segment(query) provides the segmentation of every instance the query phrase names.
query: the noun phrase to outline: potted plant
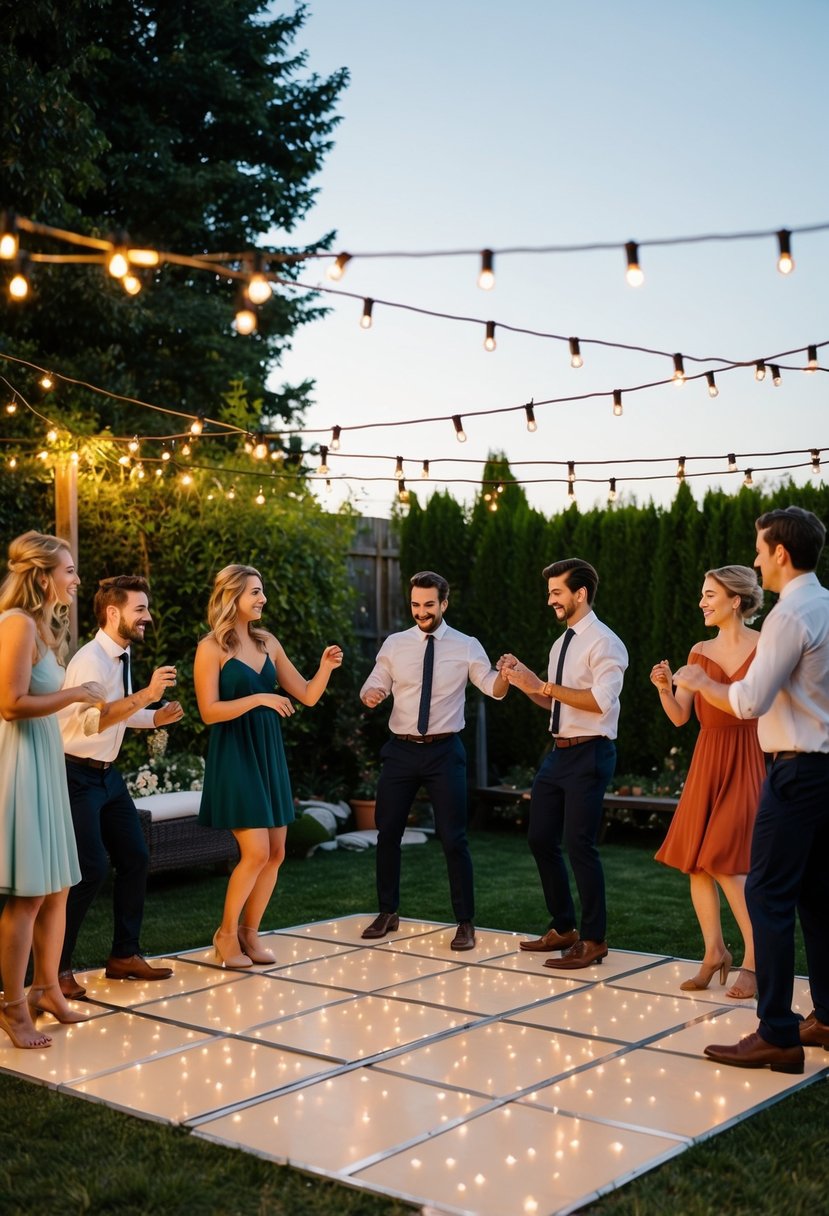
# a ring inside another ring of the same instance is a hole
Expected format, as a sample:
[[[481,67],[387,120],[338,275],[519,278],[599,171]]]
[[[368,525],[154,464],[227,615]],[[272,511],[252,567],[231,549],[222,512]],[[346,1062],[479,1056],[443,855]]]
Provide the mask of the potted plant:
[[[375,829],[375,818],[376,790],[379,777],[379,764],[374,760],[362,758],[356,782],[353,788],[349,802],[354,816],[356,830]]]

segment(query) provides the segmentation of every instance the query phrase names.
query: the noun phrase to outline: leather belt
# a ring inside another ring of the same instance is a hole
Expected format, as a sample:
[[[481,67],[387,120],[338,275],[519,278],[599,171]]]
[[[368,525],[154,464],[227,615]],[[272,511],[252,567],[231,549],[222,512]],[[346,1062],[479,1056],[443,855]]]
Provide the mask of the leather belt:
[[[553,741],[556,749],[564,749],[575,746],[594,741],[605,736],[579,736],[575,737],[554,737]]]
[[[457,732],[442,733],[422,735],[404,734],[393,734],[393,738],[399,741],[403,741],[421,744],[429,744],[445,740],[453,737]]]
[[[99,770],[105,771],[112,767],[113,762],[102,761],[91,757],[80,757],[68,754],[65,754],[65,760],[70,763],[81,766]]]
[[[785,761],[793,759],[803,753],[793,750],[786,751],[779,751],[772,754],[772,758],[774,762],[779,761]]]

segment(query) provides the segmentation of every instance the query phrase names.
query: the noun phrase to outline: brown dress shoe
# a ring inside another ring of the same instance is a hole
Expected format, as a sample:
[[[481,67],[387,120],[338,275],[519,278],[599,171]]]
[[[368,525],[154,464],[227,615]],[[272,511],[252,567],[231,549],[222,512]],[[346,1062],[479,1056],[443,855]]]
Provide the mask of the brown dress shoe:
[[[762,1068],[768,1066],[773,1071],[795,1074],[802,1074],[804,1070],[804,1054],[802,1046],[782,1047],[769,1043],[761,1037],[758,1031],[744,1037],[735,1045],[709,1045],[704,1050],[704,1055],[718,1063],[746,1068]]]
[[[473,949],[475,945],[475,932],[474,927],[471,921],[463,921],[458,924],[457,930],[450,944],[451,949],[457,951],[463,951]]]
[[[564,952],[561,958],[545,960],[544,966],[562,970],[582,969],[600,963],[608,953],[607,941],[599,942],[579,939]]]
[[[579,933],[575,928],[560,935],[555,929],[550,929],[537,940],[519,941],[519,949],[526,951],[551,952],[557,950],[564,950],[576,943],[579,939]]]
[[[106,964],[105,974],[108,979],[135,979],[147,981],[163,980],[171,977],[174,969],[167,967],[153,967],[141,955],[136,955],[126,958],[121,958],[110,956]]]
[[[78,983],[71,970],[67,970],[59,973],[58,980],[59,986],[62,993],[68,1000],[81,1000],[86,994],[86,989]]]
[[[804,1046],[822,1046],[825,1051],[829,1051],[829,1025],[819,1021],[813,1010],[810,1015],[800,1023],[799,1028],[800,1043]]]
[[[388,933],[397,930],[399,926],[399,915],[396,913],[385,913],[381,912],[369,926],[365,928],[360,936],[364,939],[378,939],[384,936]]]

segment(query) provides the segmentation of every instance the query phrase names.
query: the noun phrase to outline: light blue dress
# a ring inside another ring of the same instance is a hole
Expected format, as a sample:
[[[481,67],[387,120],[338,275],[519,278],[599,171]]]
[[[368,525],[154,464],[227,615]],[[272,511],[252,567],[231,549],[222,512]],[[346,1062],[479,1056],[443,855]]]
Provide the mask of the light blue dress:
[[[81,876],[69,802],[63,748],[56,715],[8,721],[0,719],[0,893],[22,896],[40,896],[57,892],[78,882]],[[64,672],[54,654],[38,640],[38,649],[45,651],[32,669],[29,692],[33,694],[56,692],[63,686]]]

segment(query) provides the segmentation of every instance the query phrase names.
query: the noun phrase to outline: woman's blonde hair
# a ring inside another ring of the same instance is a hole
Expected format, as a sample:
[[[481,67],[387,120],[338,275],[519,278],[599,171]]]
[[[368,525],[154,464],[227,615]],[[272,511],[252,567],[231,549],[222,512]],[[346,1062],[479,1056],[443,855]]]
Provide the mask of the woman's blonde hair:
[[[69,607],[57,603],[52,573],[58,563],[59,554],[63,551],[71,553],[68,542],[55,536],[30,530],[14,539],[9,545],[8,572],[0,585],[0,612],[15,608],[21,609],[33,617],[39,634],[61,660],[65,657],[69,624]],[[43,587],[40,580],[44,575],[48,583]]]
[[[243,594],[248,579],[254,577],[262,581],[261,574],[251,566],[232,564],[225,567],[216,575],[207,610],[207,618],[211,633],[223,651],[234,651],[238,645],[235,631],[239,597]],[[259,651],[265,652],[268,633],[248,622],[248,633]]]
[[[705,577],[710,577],[720,584],[729,595],[739,596],[741,601],[739,611],[743,620],[749,620],[756,615],[763,603],[763,592],[759,585],[755,570],[741,565],[729,565],[706,571]]]

